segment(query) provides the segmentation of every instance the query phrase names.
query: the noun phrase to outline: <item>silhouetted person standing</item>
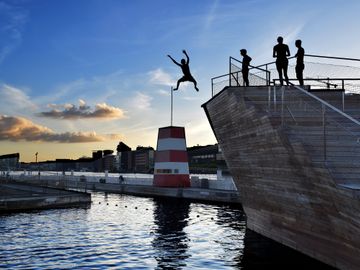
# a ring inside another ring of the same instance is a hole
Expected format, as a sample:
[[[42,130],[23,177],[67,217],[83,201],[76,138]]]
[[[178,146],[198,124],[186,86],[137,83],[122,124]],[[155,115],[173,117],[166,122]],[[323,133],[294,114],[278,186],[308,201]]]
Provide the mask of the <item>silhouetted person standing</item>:
[[[181,64],[176,61],[169,55],[167,55],[175,64],[181,67],[183,73],[183,77],[178,80],[177,82],[177,86],[172,90],[178,90],[179,86],[181,82],[189,81],[194,83],[194,86],[197,92],[198,91],[200,90],[197,87],[197,83],[195,79],[193,77],[190,72],[189,63],[189,59],[188,55],[184,49],[183,52],[185,55],[187,59],[185,62],[185,59],[181,59]]]
[[[295,42],[295,46],[299,49],[298,50],[295,56],[296,58],[297,56],[296,68],[295,66],[296,76],[299,81],[299,83],[302,87],[304,85],[303,78],[304,62],[304,55],[305,53],[304,48],[301,47],[302,41],[300,40],[296,40]]]
[[[274,46],[273,51],[273,55],[274,59],[276,56],[276,67],[279,74],[280,84],[283,85],[283,78],[282,73],[284,73],[285,80],[288,86],[289,84],[287,73],[288,65],[288,61],[287,57],[291,55],[290,54],[289,47],[285,44],[283,44],[283,38],[280,36],[277,38],[278,44]]]
[[[244,84],[244,86],[249,86],[249,81],[248,77],[249,73],[249,66],[252,59],[251,57],[247,55],[247,51],[246,49],[242,49],[241,48],[240,53],[243,57],[242,66],[242,72]]]

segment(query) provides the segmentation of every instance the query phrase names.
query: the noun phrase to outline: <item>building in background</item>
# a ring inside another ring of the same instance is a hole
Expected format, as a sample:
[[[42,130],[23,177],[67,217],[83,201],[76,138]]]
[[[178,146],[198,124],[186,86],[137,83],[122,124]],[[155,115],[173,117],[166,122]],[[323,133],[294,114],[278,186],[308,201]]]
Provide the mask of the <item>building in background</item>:
[[[104,154],[101,161],[102,161],[102,171],[117,172],[115,155],[113,155],[114,150],[104,150],[103,152]]]
[[[201,146],[196,146],[190,147],[187,149],[188,153],[188,156],[190,173],[209,174],[215,174],[217,171],[217,155],[219,151],[218,146],[217,144],[213,145]]]
[[[93,164],[93,168],[92,171],[95,172],[101,172],[103,168],[102,167],[102,163],[103,151],[101,150],[93,150],[92,153]]]
[[[138,146],[134,154],[135,164],[134,171],[140,173],[153,173],[154,165],[154,158],[155,152],[153,148],[151,147],[146,147]]]
[[[117,149],[116,161],[117,167],[119,172],[133,172],[134,170],[134,165],[133,167],[134,161],[134,154],[131,150],[131,148],[124,143],[123,142],[119,142]]]
[[[0,170],[15,169],[22,169],[36,171],[56,171],[61,172],[72,171],[95,172],[102,172],[107,171],[111,172],[132,173],[153,173],[154,167],[155,150],[151,147],[138,146],[133,152],[124,142],[119,142],[116,148],[117,152],[114,156],[113,150],[92,150],[92,157],[84,157],[77,159],[59,159],[39,162],[23,163],[19,167],[19,154],[13,154],[0,156]],[[222,174],[227,174],[228,170],[225,161],[217,144],[213,145],[201,146],[195,146],[187,148],[190,173],[197,174],[216,174],[219,169]]]
[[[12,153],[14,154],[10,154],[2,155],[0,157],[0,170],[4,171],[13,170],[17,170],[21,167],[19,166],[20,164],[19,162],[20,158],[20,154],[18,153]]]

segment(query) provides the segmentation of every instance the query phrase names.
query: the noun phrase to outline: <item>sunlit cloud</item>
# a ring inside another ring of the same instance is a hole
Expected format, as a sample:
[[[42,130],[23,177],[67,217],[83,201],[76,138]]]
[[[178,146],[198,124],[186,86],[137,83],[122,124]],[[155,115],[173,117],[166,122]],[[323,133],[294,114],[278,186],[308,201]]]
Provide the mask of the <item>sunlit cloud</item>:
[[[39,113],[39,116],[60,119],[74,120],[77,119],[88,119],[92,118],[99,119],[121,119],[125,118],[125,112],[120,108],[115,107],[105,104],[107,103],[102,103],[96,104],[94,109],[91,109],[91,107],[86,105],[86,102],[80,98],[79,102],[79,106],[72,104],[56,105],[58,104],[49,104],[48,107],[53,109],[52,110],[44,112]]]
[[[12,116],[0,115],[0,140],[19,141],[30,141],[47,142],[70,143],[78,143],[99,142],[107,140],[113,140],[121,138],[121,136],[116,134],[104,135],[99,135],[94,132],[71,132],[57,133],[49,128],[35,123],[25,118]]]

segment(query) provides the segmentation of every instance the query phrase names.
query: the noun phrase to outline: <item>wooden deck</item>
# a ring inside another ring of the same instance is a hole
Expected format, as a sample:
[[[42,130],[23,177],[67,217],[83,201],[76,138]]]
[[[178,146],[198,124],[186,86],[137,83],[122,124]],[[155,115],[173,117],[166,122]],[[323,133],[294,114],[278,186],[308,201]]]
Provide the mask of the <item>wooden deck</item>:
[[[281,91],[276,92],[277,104],[273,102],[274,92],[269,96],[268,87],[250,88],[232,87],[226,89],[203,105],[231,173],[241,194],[242,203],[247,216],[247,227],[255,231],[328,264],[341,269],[360,269],[360,261],[360,148],[356,137],[359,130],[346,121],[342,123],[348,127],[339,127],[333,120],[342,121],[341,117],[330,114],[326,121],[326,146],[324,142],[321,109],[316,103],[309,107],[313,101],[305,99],[301,103],[296,97],[285,94],[288,98],[285,106],[281,106]],[[356,110],[355,100],[351,106],[351,97],[346,97],[348,111],[356,117],[360,115],[360,110]],[[290,87],[285,91],[293,91]],[[333,104],[339,101],[334,99]],[[324,153],[326,147],[326,159]]]

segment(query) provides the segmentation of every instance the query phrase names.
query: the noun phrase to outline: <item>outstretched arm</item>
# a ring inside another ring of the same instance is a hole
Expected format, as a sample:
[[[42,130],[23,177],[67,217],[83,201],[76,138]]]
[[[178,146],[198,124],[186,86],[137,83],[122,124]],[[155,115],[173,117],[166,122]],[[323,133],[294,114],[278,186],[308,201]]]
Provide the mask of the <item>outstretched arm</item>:
[[[188,65],[189,61],[189,57],[186,51],[184,49],[183,52],[185,55],[187,59],[186,62]]]
[[[289,56],[290,56],[290,51],[288,45],[287,48],[286,55]]]
[[[167,55],[176,65],[181,66],[181,64],[180,64],[169,55]]]

